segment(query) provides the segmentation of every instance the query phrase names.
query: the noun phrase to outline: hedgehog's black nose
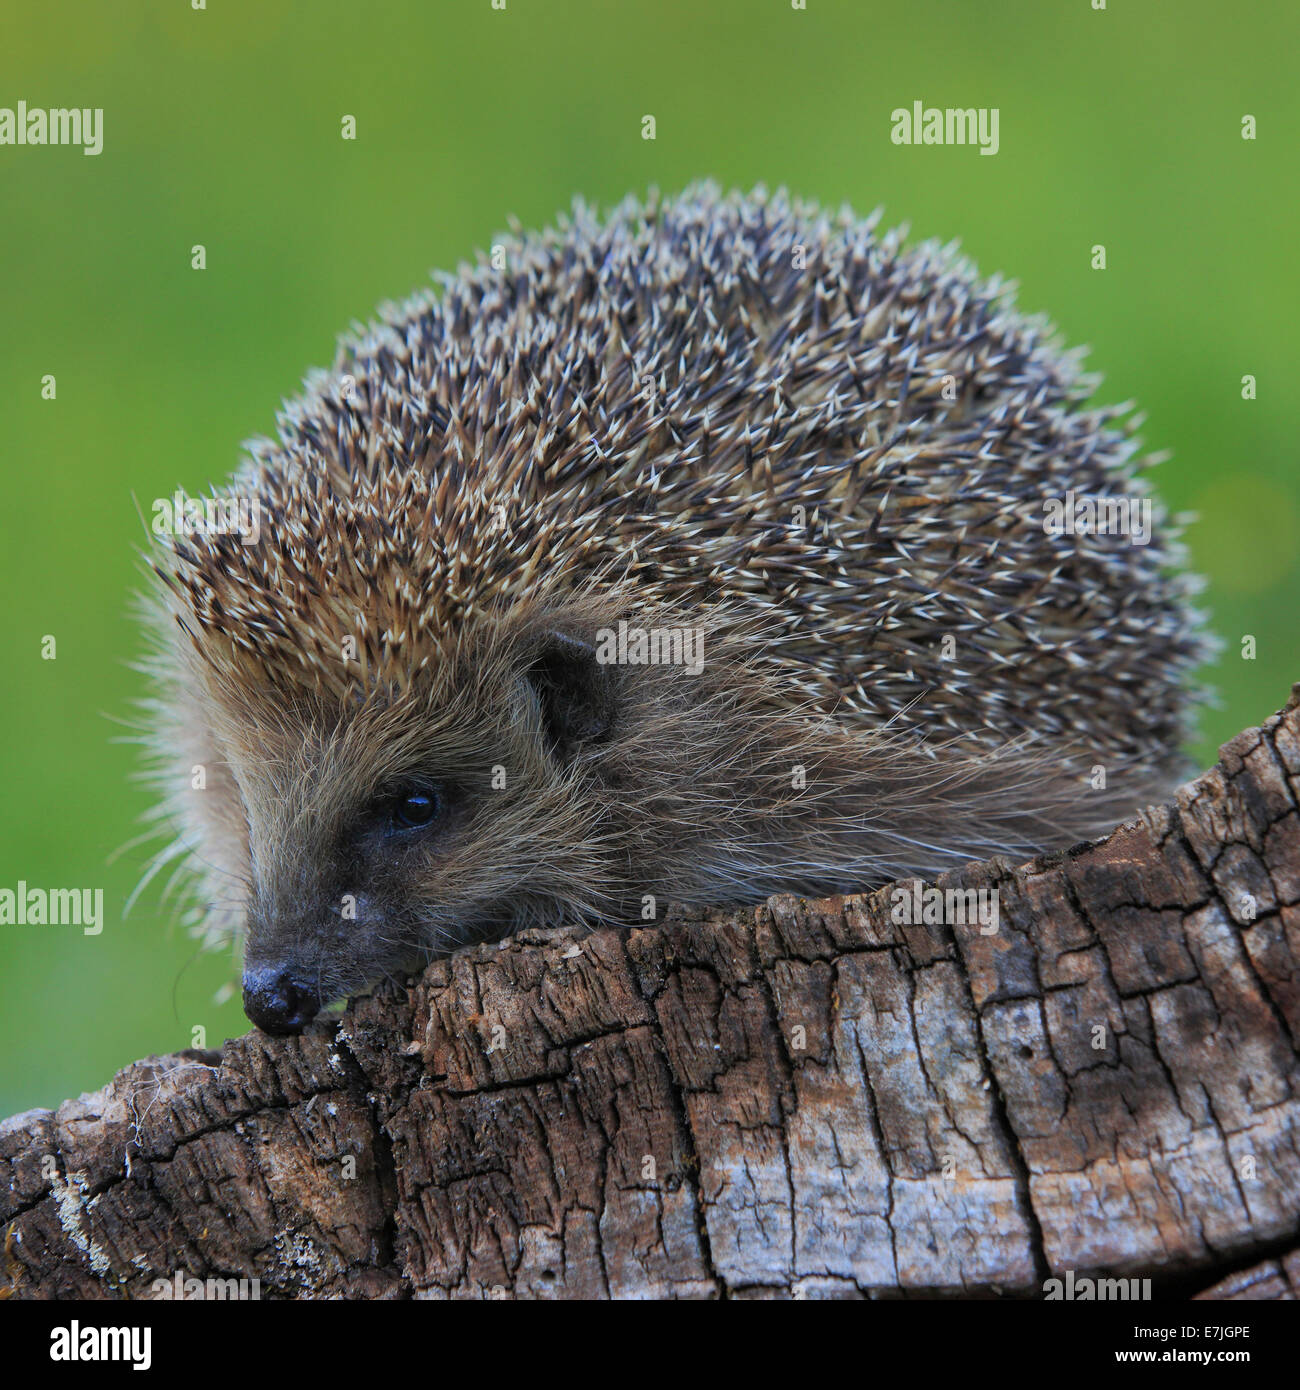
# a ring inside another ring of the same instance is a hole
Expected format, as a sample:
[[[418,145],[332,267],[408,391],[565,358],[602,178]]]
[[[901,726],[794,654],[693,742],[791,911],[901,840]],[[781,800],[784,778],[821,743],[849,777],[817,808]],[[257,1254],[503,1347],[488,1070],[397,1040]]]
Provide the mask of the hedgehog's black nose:
[[[297,1033],[314,1018],[321,1006],[318,992],[307,988],[292,979],[288,972],[271,967],[246,970],[243,979],[243,1004],[246,1015],[254,1024],[269,1034],[278,1035]]]

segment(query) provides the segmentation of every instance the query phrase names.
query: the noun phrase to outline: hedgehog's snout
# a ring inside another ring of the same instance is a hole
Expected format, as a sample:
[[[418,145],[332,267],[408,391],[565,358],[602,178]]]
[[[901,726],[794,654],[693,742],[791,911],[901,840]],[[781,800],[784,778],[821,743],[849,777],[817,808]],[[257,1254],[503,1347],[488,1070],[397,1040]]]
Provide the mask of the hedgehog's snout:
[[[243,978],[243,1005],[247,1017],[263,1031],[273,1035],[286,1035],[300,1032],[316,1015],[321,1007],[320,991],[294,978],[289,971],[272,967],[246,969]]]

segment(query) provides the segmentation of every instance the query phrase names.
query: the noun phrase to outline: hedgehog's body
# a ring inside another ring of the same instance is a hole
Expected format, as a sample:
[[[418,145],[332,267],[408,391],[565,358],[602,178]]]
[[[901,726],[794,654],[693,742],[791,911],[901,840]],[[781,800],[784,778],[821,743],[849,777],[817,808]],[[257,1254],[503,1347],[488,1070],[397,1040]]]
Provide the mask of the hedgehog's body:
[[[259,503],[260,538],[188,537],[164,567],[182,636],[160,658],[181,726],[182,766],[207,765],[209,785],[179,808],[203,856],[247,900],[249,1012],[267,1027],[296,1026],[322,1002],[474,936],[571,916],[640,919],[648,902],[752,899],[779,890],[834,892],[1001,851],[1022,855],[1098,832],[1171,782],[1186,724],[1185,676],[1205,650],[1166,539],[1047,533],[1044,504],[1095,495],[1140,502],[1130,440],[1101,413],[1085,413],[1073,363],[946,251],[906,251],[865,224],[757,197],[725,200],[706,190],[504,244],[504,270],[483,263],[357,337],[281,421],[282,444],[260,443],[235,487]],[[619,622],[644,629],[702,632],[702,667],[604,663]],[[1098,763],[1110,774],[1103,794],[1080,775]]]

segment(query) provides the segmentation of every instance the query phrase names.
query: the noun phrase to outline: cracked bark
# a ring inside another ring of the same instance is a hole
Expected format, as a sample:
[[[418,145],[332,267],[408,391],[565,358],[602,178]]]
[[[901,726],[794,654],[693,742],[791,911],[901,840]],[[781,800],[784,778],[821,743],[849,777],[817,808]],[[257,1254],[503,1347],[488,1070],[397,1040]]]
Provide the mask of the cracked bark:
[[[1216,768],[1102,842],[1016,868],[994,860],[942,878],[938,886],[998,889],[999,927],[893,924],[889,892],[817,902],[782,897],[754,910],[672,913],[661,928],[532,934],[464,951],[291,1040],[251,1033],[212,1053],[143,1059],[95,1093],[0,1124],[4,1249],[0,1294],[22,1297],[147,1297],[156,1278],[259,1278],[263,1296],[436,1297],[888,1296],[950,1292],[1040,1296],[1048,1276],[1151,1277],[1158,1294],[1212,1298],[1296,1298],[1300,1280],[1300,685],[1284,713],[1226,744]]]

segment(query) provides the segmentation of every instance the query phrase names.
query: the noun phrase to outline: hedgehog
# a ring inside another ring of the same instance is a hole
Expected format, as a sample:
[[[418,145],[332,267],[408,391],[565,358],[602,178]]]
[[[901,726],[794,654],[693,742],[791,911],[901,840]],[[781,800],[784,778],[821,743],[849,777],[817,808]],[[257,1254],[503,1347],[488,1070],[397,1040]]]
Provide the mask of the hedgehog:
[[[532,927],[658,921],[666,907],[859,892],[998,855],[1024,859],[1098,836],[1179,781],[1198,692],[1189,676],[1211,649],[1177,529],[1145,483],[1131,406],[1091,407],[1097,384],[1045,320],[1018,312],[1011,283],[982,279],[954,245],[908,245],[907,231],[762,189],[729,195],[706,183],[674,197],[631,198],[602,216],[581,202],[546,232],[513,231],[476,260],[343,337],[332,370],[313,372],[277,417],[278,438],[253,440],[230,486],[256,527],[178,521],[151,546],[149,733],[162,822],[175,828],[150,870],[175,861],[190,878],[200,933],[242,935],[244,1011],[265,1032],[297,1032],[327,1007],[463,946]],[[1050,522],[1086,498],[1099,515],[1150,517],[1147,532]]]

